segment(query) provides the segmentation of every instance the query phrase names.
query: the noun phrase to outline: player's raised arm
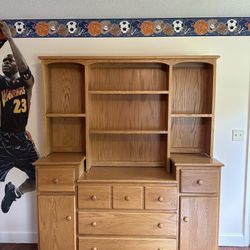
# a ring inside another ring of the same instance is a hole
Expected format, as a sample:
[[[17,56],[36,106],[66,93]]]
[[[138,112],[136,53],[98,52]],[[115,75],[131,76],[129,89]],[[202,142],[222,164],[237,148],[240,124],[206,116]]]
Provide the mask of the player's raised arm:
[[[34,78],[22,54],[13,40],[11,32],[8,26],[4,21],[0,21],[0,27],[4,36],[6,37],[10,45],[13,55],[15,59],[20,76],[22,77],[27,84],[27,88],[30,89],[33,87],[34,82]]]

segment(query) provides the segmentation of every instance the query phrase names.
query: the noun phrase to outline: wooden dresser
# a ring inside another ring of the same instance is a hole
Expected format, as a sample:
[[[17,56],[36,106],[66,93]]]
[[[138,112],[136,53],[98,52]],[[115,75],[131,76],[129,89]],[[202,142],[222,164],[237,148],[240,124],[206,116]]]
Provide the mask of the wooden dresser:
[[[220,171],[222,164],[213,158],[213,137],[216,60],[218,56],[138,57],[52,57],[41,57],[43,74],[45,156],[36,162],[38,206],[39,250],[217,250],[220,183]]]

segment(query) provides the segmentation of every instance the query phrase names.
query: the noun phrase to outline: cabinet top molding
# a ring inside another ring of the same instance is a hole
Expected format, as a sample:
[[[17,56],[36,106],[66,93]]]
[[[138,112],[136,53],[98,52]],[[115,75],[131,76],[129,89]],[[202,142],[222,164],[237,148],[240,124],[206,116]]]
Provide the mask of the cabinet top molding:
[[[202,18],[144,18],[122,19],[40,19],[11,19],[5,20],[10,27],[15,38],[63,38],[67,37],[76,38],[111,38],[122,37],[126,38],[139,37],[169,37],[216,36],[250,36],[250,17],[204,17]]]

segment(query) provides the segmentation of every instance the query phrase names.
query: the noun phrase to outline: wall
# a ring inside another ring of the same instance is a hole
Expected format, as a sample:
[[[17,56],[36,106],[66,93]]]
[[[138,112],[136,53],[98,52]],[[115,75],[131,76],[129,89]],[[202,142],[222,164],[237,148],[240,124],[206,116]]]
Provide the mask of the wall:
[[[248,108],[250,57],[250,37],[193,37],[191,38],[135,38],[121,39],[117,38],[109,39],[68,39],[64,38],[54,39],[15,39],[18,45],[25,56],[35,77],[36,81],[33,93],[31,110],[28,128],[32,133],[38,149],[42,156],[43,150],[43,134],[41,112],[41,71],[38,58],[39,55],[156,55],[216,54],[221,56],[218,62],[216,102],[215,137],[214,156],[225,164],[222,174],[221,191],[220,238],[220,245],[243,245],[248,243],[248,231],[244,228],[245,216],[245,182],[247,147]],[[34,192],[15,202],[8,215],[0,212],[0,242],[36,242],[36,202]],[[242,142],[232,142],[231,137],[232,129],[244,129],[246,139]],[[26,178],[19,170],[12,170],[8,178],[19,184]],[[10,50],[6,44],[0,51],[0,56],[5,55]],[[0,200],[3,196],[4,184],[0,183]]]

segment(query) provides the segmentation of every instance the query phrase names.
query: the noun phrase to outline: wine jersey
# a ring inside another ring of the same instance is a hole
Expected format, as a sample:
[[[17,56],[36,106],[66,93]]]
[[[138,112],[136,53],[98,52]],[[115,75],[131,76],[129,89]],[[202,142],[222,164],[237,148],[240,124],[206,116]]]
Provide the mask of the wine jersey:
[[[0,89],[1,111],[1,130],[4,131],[14,133],[19,133],[24,132],[27,124],[29,111],[29,104],[27,92],[26,83],[22,78],[17,78],[12,85],[4,76],[0,76]]]

